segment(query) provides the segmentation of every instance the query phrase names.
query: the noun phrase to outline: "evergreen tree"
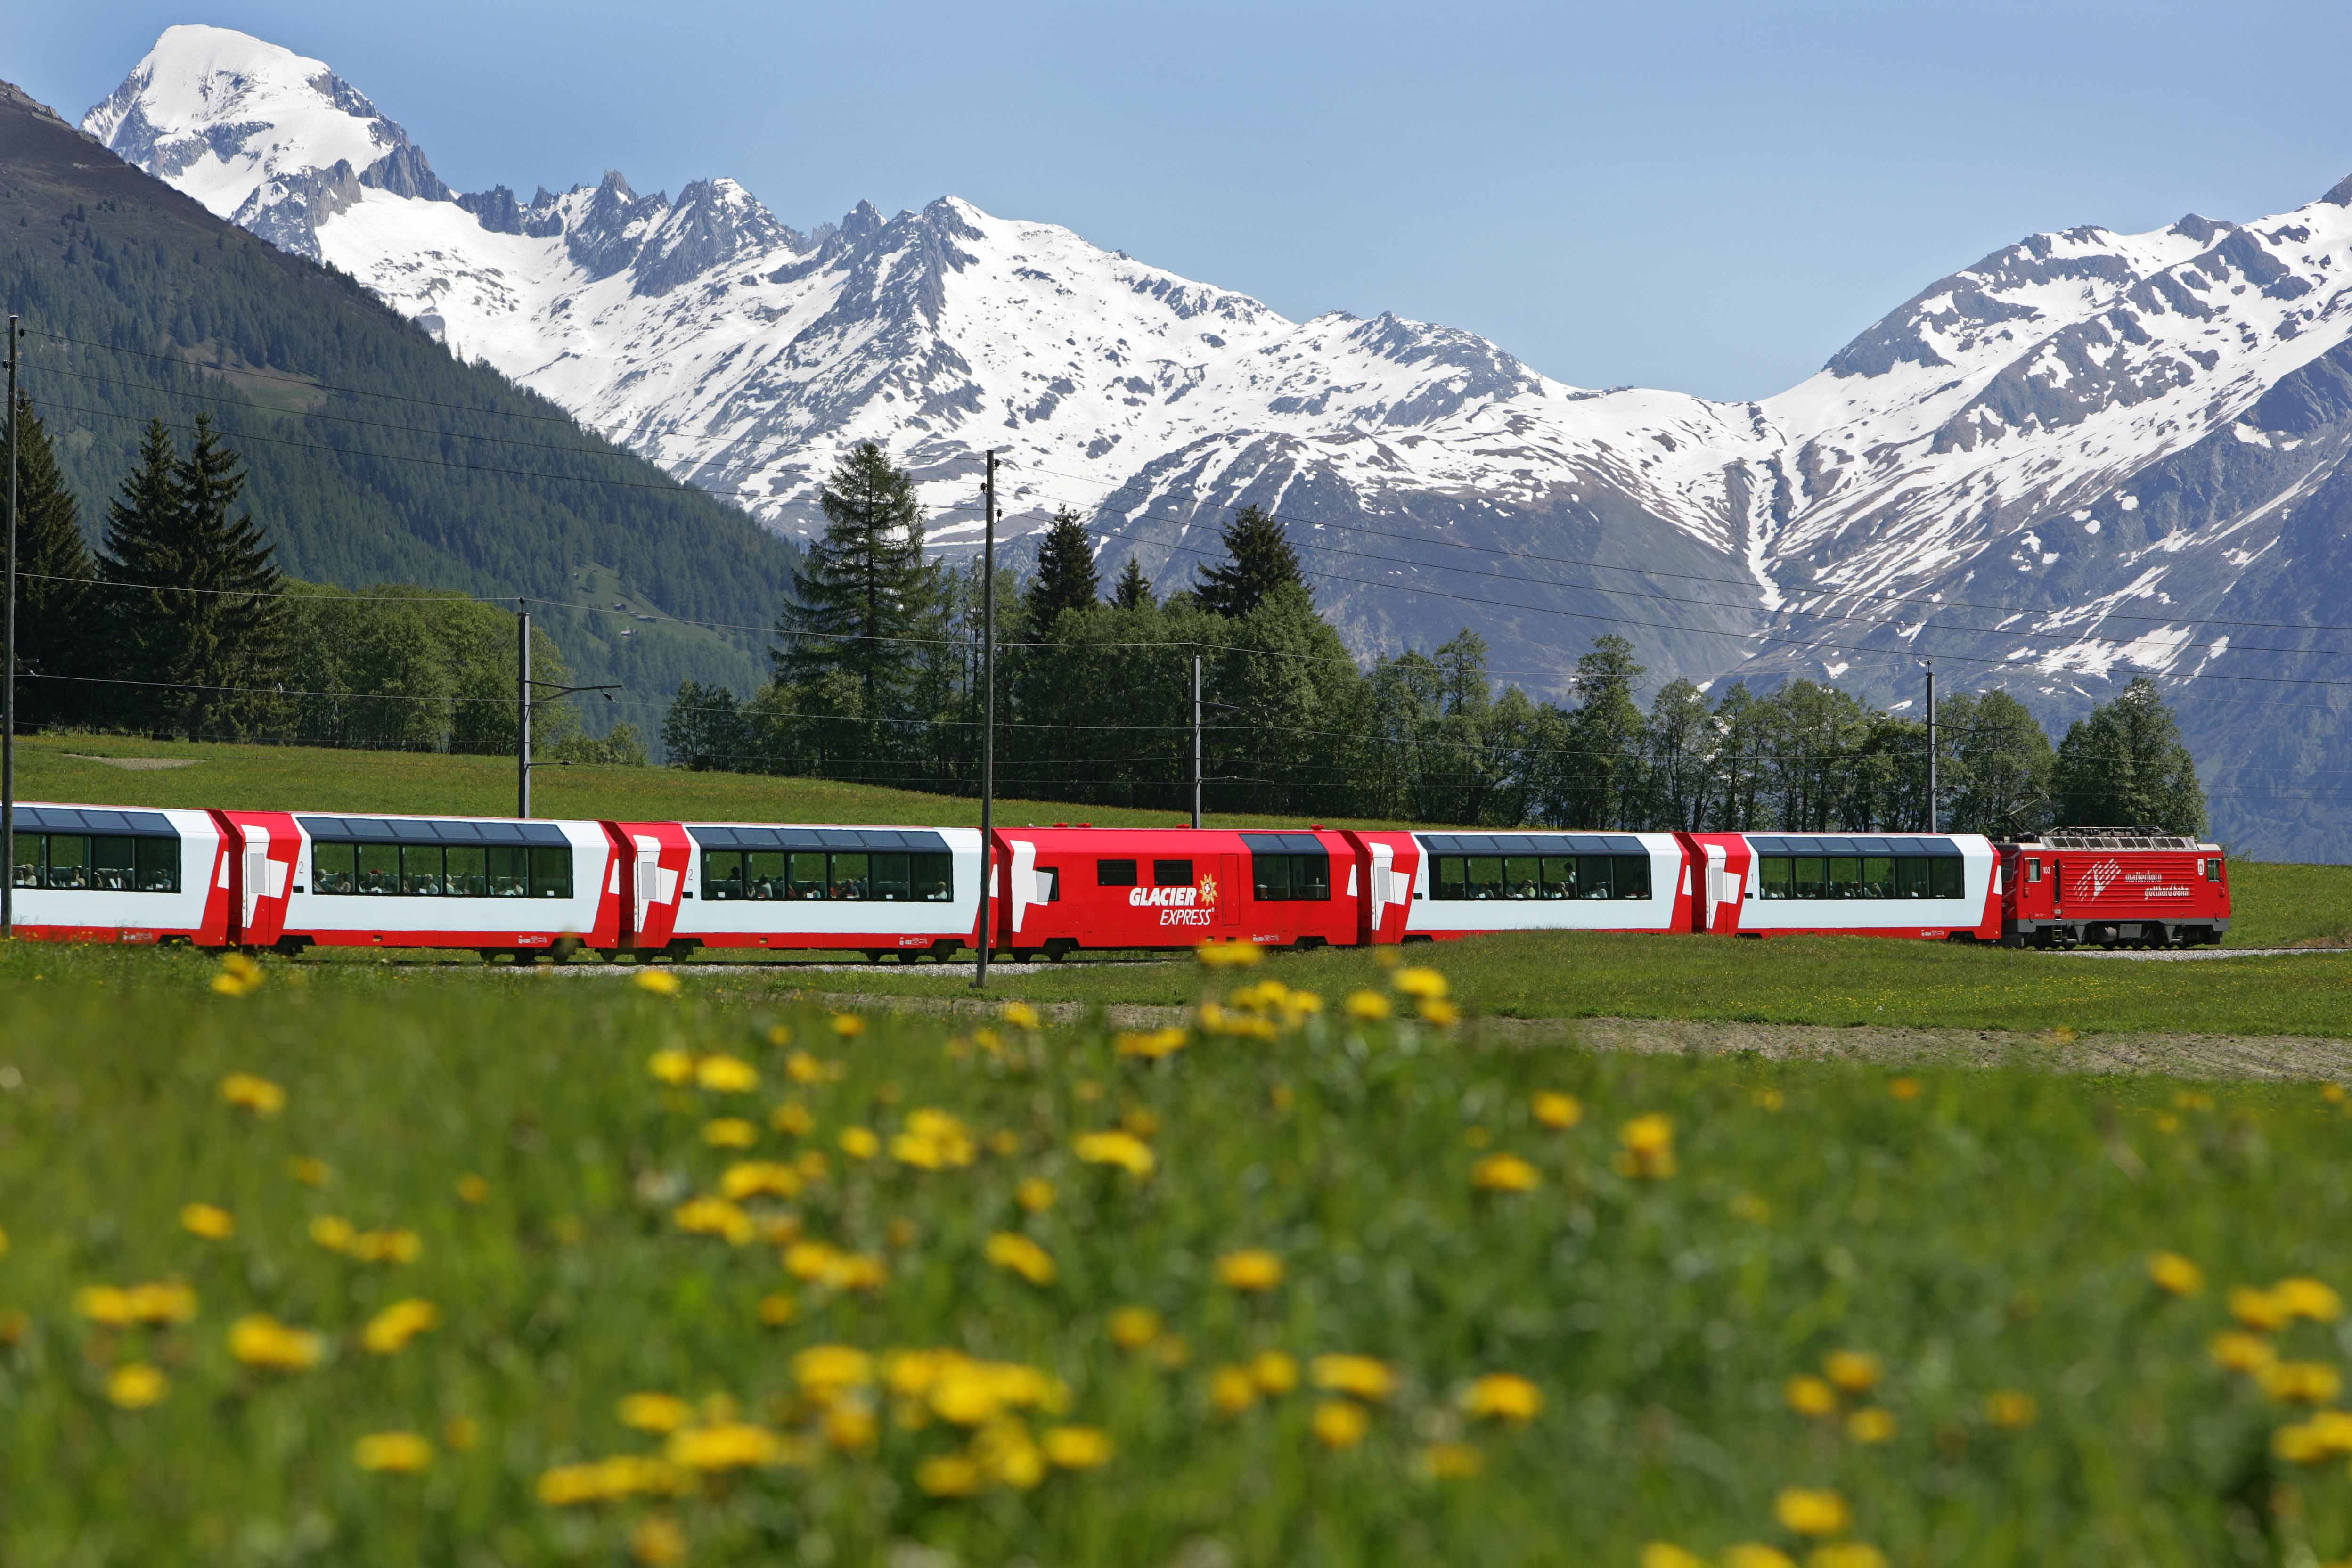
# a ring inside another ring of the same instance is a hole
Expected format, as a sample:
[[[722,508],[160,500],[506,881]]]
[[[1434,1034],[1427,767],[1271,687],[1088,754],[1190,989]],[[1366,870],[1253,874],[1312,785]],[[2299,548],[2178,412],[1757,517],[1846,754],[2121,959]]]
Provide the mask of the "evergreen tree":
[[[60,474],[47,430],[29,400],[20,393],[15,415],[18,425],[16,492],[18,717],[21,723],[37,726],[89,710],[89,689],[59,678],[85,674],[101,637],[89,619],[99,604],[89,583],[96,572],[79,527],[78,502]]]
[[[1654,699],[1646,727],[1646,820],[1649,827],[1685,831],[1700,831],[1713,805],[1713,781],[1717,732],[1705,696],[1689,680],[1678,679],[1663,687]]]
[[[1129,611],[1154,609],[1157,605],[1149,579],[1142,573],[1138,557],[1130,552],[1112,589],[1110,603],[1114,608]]]
[[[1056,617],[1065,611],[1093,608],[1097,601],[1099,585],[1094,561],[1092,541],[1083,521],[1074,510],[1066,507],[1057,510],[1040,547],[1036,572],[1025,594],[1031,626],[1041,635],[1050,630]]]
[[[751,772],[751,727],[733,691],[722,685],[699,683],[690,679],[682,681],[662,724],[661,740],[669,765],[698,771]]]
[[[778,678],[796,685],[818,684],[836,671],[849,675],[857,689],[860,711],[872,717],[896,713],[918,658],[914,638],[922,635],[939,594],[935,572],[925,563],[923,513],[909,475],[891,462],[877,443],[859,442],[837,465],[820,496],[828,528],[793,574],[797,602],[786,607],[775,628],[786,643],[772,652]]]
[[[2043,729],[2023,704],[2004,691],[1992,690],[1977,697],[1963,696],[1945,700],[1938,714],[1939,745],[1948,744],[1951,770],[1940,783],[1950,802],[1948,816],[1953,830],[1982,833],[1997,838],[2015,838],[2050,825],[2050,787],[2054,752]]]
[[[1634,662],[1633,644],[1622,637],[1605,634],[1577,664],[1577,689],[1580,700],[1568,731],[1572,754],[1565,758],[1566,788],[1559,793],[1559,821],[1597,828],[1616,827],[1632,819],[1640,809],[1643,789],[1642,752],[1646,725],[1633,693],[1643,668]]]
[[[1222,533],[1228,561],[1203,571],[1195,591],[1202,607],[1212,613],[1235,619],[1249,615],[1276,589],[1286,584],[1307,590],[1297,553],[1289,542],[1281,523],[1254,505],[1244,506]]]
[[[2177,720],[2151,679],[2137,678],[2122,695],[2070,726],[2053,760],[2052,784],[2060,824],[2089,826],[2144,826],[2184,836],[2200,836],[2207,824],[2206,803],[2191,755],[2181,742]]]

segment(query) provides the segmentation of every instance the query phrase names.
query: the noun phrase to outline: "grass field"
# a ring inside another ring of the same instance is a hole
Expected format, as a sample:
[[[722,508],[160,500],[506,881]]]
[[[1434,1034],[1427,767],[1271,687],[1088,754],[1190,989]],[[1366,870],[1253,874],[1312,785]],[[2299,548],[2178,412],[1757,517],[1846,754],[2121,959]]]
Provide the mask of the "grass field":
[[[1408,1000],[1374,969],[1273,963],[1219,984],[1226,1032],[1194,1026],[1127,1054],[1099,1027],[960,1036],[919,1016],[835,1017],[734,974],[597,983],[447,970],[270,964],[247,995],[194,954],[17,949],[0,973],[0,1560],[12,1563],[864,1563],[1818,1564],[2314,1563],[2352,1552],[2352,1489],[2329,1371],[2341,1355],[2352,1182],[2342,1096],[2316,1083],[2234,1086],[1478,1047],[1435,1025],[1351,1018],[1341,986]],[[1451,947],[1427,954],[1473,1009],[1504,964]],[[2265,1328],[2226,1348],[2262,1376],[2222,1370],[2209,1348],[2234,1309]],[[271,1115],[224,1101],[230,1075],[257,1074],[284,1096]],[[2191,1258],[2202,1279],[2178,1296],[2150,1281],[2156,1252]],[[1331,985],[1312,1013],[1258,988],[1265,976]],[[1248,1250],[1276,1263],[1254,1280],[1220,1261]]]

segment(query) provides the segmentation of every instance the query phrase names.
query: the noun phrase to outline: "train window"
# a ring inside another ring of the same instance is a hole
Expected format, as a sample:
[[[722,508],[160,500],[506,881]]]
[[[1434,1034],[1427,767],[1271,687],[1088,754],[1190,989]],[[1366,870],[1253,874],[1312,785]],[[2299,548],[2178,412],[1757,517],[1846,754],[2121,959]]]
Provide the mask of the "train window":
[[[910,857],[903,853],[882,853],[872,856],[873,885],[869,896],[886,901],[909,901],[911,898],[910,880]]]
[[[14,838],[14,864],[11,870],[12,886],[21,888],[37,887],[41,879],[41,868],[45,860],[46,835],[18,832]]]
[[[446,896],[476,898],[488,896],[488,874],[487,851],[483,847],[452,845],[446,847],[446,873],[445,889]]]
[[[2037,883],[2041,881],[2041,863],[2038,858],[2028,858],[2025,861],[2025,880],[2030,883]]]
[[[569,899],[572,895],[572,849],[568,846],[560,847],[531,847],[529,851],[531,898]]]
[[[912,856],[913,896],[917,901],[952,901],[952,858],[947,853],[921,853]]]
[[[1039,867],[1034,870],[1036,895],[1036,901],[1043,903],[1057,902],[1059,899],[1059,868]]]
[[[1786,857],[1758,857],[1757,865],[1757,880],[1759,896],[1765,900],[1788,900],[1791,895],[1791,860]]]
[[[393,845],[363,844],[356,847],[358,869],[357,890],[362,894],[374,896],[392,895],[399,889],[399,848]]]
[[[1862,862],[1857,857],[1832,857],[1828,859],[1827,886],[1829,898],[1852,900],[1862,896]]]
[[[1505,858],[1503,869],[1504,897],[1514,900],[1535,900],[1538,895],[1540,877],[1539,859],[1532,857],[1512,857]]]
[[[310,889],[319,894],[347,894],[358,891],[357,847],[350,844],[321,844],[313,845]]]
[[[1539,897],[1546,900],[1562,900],[1575,898],[1575,860],[1573,857],[1545,857],[1540,858]]]
[[[1896,858],[1894,868],[1894,896],[1898,899],[1921,899],[1928,896],[1927,871],[1928,862],[1923,858],[1913,857]]]
[[[1933,857],[1927,860],[1930,880],[1930,897],[1939,899],[1959,899],[1965,895],[1964,862],[1958,857]]]
[[[118,891],[136,890],[135,840],[126,837],[100,837],[91,839],[90,886],[95,890]]]
[[[1870,900],[1885,900],[1892,897],[1893,859],[1886,857],[1864,857],[1862,861],[1860,897]]]
[[[1328,901],[1330,897],[1329,862],[1328,855],[1301,855],[1294,858],[1293,875],[1294,897],[1301,900]]]
[[[751,851],[744,855],[747,897],[763,900],[781,899],[784,896],[787,857],[782,851]]]
[[[1574,896],[1581,900],[1608,900],[1613,896],[1614,880],[1612,858],[1607,856],[1580,856],[1576,858],[1577,867]]]
[[[701,881],[701,893],[704,900],[723,901],[741,900],[747,896],[741,851],[704,851]]]
[[[1193,861],[1188,859],[1154,859],[1153,864],[1153,886],[1160,887],[1191,886],[1193,882]]]
[[[2204,861],[2204,878],[2210,882],[2218,883],[2222,880],[2222,861],[2217,858]]]
[[[401,847],[401,892],[412,896],[440,896],[443,891],[443,848],[436,845],[408,845]]]
[[[1434,856],[1431,880],[1433,889],[1433,898],[1443,900],[1462,900],[1467,897],[1465,882],[1465,858],[1455,856]]]
[[[871,863],[866,853],[835,853],[831,856],[829,882],[831,897],[837,900],[861,900],[870,897]]]
[[[489,896],[497,898],[520,898],[528,895],[529,880],[528,850],[520,847],[493,846],[486,849]]]
[[[1098,887],[1133,887],[1137,885],[1137,861],[1131,858],[1097,860],[1097,867]]]
[[[823,900],[827,893],[826,870],[827,857],[821,851],[791,852],[786,858],[786,871],[782,897],[795,900]]]
[[[1650,859],[1646,855],[1612,857],[1614,896],[1620,900],[1647,900],[1652,896]]]
[[[179,891],[179,868],[180,847],[177,840],[142,837],[134,841],[136,847],[137,887],[143,891],[173,893]]]
[[[1493,900],[1501,897],[1501,859],[1495,857],[1469,857],[1465,863],[1466,897],[1473,900]]]
[[[89,839],[84,836],[53,834],[47,836],[47,885],[50,889],[88,890],[89,887]]]
[[[1291,878],[1291,857],[1280,854],[1258,854],[1253,853],[1254,897],[1259,901],[1286,901],[1292,899]]]
[[[1824,857],[1792,857],[1791,867],[1791,897],[1801,900],[1818,900],[1827,897],[1827,861]]]

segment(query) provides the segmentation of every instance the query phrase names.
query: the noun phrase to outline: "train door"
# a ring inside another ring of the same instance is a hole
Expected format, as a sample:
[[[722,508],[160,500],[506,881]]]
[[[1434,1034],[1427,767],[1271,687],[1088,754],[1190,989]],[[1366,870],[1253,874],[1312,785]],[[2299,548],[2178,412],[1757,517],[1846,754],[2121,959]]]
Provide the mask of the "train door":
[[[1242,879],[1239,857],[1231,853],[1220,857],[1220,924],[1232,926],[1240,924]]]
[[[234,814],[226,847],[231,882],[230,913],[235,924],[229,940],[243,946],[269,946],[285,936],[293,874],[301,848],[301,836],[291,817],[281,814]]]
[[[1712,930],[1717,921],[1719,907],[1727,901],[1725,890],[1727,879],[1726,849],[1718,845],[1705,845],[1704,899],[1697,912],[1695,928],[1702,934]],[[1735,891],[1730,901],[1736,902],[1737,895]]]
[[[659,901],[659,842],[652,836],[634,836],[631,841],[634,851],[631,888],[632,925],[631,933],[633,944],[650,945],[654,940],[648,930],[654,910]]]
[[[1368,945],[1383,940],[1381,927],[1390,903],[1389,889],[1395,852],[1393,845],[1375,842],[1368,845],[1370,868],[1360,915],[1360,942]]]

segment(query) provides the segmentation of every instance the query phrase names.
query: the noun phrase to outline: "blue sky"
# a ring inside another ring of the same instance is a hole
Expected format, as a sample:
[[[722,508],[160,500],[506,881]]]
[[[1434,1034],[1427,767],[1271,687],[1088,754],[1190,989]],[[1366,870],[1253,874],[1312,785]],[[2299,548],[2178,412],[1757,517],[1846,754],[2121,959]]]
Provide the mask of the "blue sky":
[[[73,118],[108,93],[166,24],[195,20],[240,28],[326,60],[409,129],[453,186],[562,187],[618,167],[644,191],[726,173],[803,228],[869,198],[887,213],[955,193],[995,213],[1061,222],[1097,243],[1262,299],[1288,315],[1388,310],[1479,331],[1549,374],[1589,386],[1637,383],[1732,398],[1769,395],[1810,374],[1851,335],[1937,277],[2027,232],[2083,223],[2152,228],[2190,210],[2243,219],[2301,205],[2352,171],[2352,107],[2340,89],[2352,7],[2279,4],[1550,5],[946,5],[901,0],[807,5],[700,0],[334,4],[283,0],[114,0],[67,7],[0,0],[0,72]]]

